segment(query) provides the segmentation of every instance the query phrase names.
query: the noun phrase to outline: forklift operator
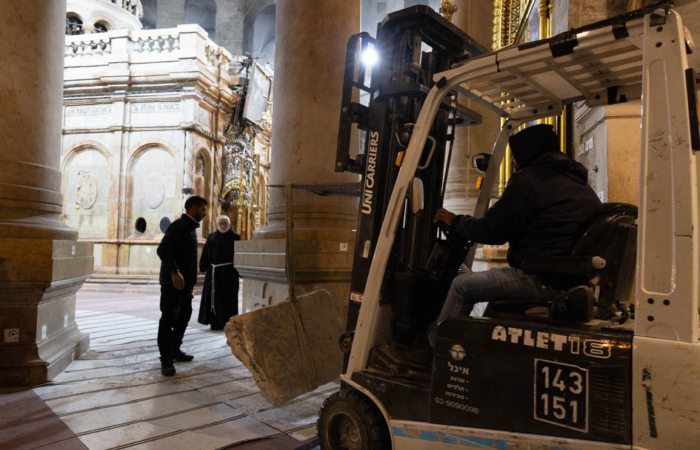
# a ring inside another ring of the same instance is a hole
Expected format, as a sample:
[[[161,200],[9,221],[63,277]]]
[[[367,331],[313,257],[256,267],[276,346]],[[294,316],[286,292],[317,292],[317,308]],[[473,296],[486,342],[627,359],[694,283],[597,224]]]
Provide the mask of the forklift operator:
[[[574,245],[594,215],[600,204],[598,197],[587,183],[588,173],[585,167],[559,151],[559,141],[551,125],[542,124],[529,127],[509,138],[515,170],[501,198],[480,218],[454,214],[442,208],[435,213],[434,222],[445,222],[459,235],[475,243],[498,245],[509,243],[507,255],[509,267],[493,268],[485,272],[467,273],[458,276],[454,279],[437,323],[452,317],[470,315],[475,304],[499,299],[530,300],[549,302],[561,293],[573,287],[576,283],[561,276],[543,274],[529,275],[520,270],[523,262],[570,254]]]

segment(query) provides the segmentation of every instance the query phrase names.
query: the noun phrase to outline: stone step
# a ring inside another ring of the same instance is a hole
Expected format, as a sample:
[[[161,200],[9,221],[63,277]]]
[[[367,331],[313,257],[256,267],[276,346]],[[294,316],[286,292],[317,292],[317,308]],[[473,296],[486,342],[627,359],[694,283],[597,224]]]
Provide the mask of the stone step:
[[[82,290],[88,292],[130,293],[138,293],[159,294],[160,290],[159,275],[153,275],[132,274],[126,275],[101,274],[93,274],[85,283]],[[198,282],[194,290],[195,295],[201,294],[205,276],[201,273],[198,277]]]

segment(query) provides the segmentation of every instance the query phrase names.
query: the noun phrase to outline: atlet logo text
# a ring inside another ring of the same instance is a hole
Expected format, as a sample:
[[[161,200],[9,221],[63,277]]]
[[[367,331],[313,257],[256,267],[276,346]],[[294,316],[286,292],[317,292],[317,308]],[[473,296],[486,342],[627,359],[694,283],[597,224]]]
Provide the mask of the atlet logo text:
[[[583,354],[590,357],[605,359],[610,358],[612,346],[611,341],[592,339],[587,339],[576,336],[568,336],[549,332],[528,330],[519,328],[511,327],[496,326],[493,330],[492,335],[492,339],[496,341],[508,342],[514,344],[576,354]]]

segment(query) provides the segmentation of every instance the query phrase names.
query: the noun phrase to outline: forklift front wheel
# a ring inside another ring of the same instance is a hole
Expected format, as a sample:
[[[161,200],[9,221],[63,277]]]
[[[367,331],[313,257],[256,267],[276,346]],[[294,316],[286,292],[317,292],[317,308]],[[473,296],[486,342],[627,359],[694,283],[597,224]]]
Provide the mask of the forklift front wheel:
[[[320,445],[322,450],[391,450],[391,445],[387,425],[380,411],[370,400],[360,393],[354,390],[342,390],[326,399],[319,413],[318,430]]]

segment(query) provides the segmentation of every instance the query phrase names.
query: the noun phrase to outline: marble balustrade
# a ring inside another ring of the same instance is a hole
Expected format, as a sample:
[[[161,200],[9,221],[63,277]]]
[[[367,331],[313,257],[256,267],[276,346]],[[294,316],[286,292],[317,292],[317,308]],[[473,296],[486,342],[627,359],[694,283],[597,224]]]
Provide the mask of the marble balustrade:
[[[65,92],[80,91],[98,82],[101,91],[123,89],[121,80],[110,74],[130,72],[149,73],[153,81],[162,85],[164,77],[191,78],[198,72],[209,80],[204,84],[213,85],[218,80],[228,86],[231,80],[231,62],[235,59],[229,52],[212,41],[204,30],[197,25],[181,25],[176,28],[151,30],[115,30],[99,34],[66,36],[65,47]],[[110,82],[115,80],[119,82],[111,89]]]

